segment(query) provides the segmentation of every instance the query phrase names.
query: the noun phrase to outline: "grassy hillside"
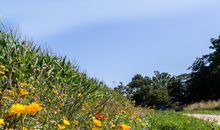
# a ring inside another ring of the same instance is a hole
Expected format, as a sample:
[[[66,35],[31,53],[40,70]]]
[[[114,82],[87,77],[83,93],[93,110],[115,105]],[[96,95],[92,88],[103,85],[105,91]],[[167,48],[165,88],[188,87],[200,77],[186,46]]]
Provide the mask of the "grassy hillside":
[[[90,78],[84,73],[78,72],[78,66],[73,64],[64,57],[55,56],[35,45],[29,41],[19,39],[14,32],[12,33],[1,30],[0,33],[0,129],[19,129],[23,130],[44,129],[98,130],[131,130],[129,129],[138,130],[151,129],[155,130],[159,129],[164,130],[173,130],[189,128],[196,129],[196,128],[207,129],[215,127],[213,124],[183,116],[179,113],[171,112],[155,112],[152,110],[134,107],[134,103],[130,101],[125,97],[118,93],[108,88],[106,85],[94,78]]]
[[[94,78],[90,78],[85,74],[78,71],[78,66],[73,64],[64,57],[55,56],[43,50],[29,41],[19,39],[15,33],[5,32],[1,29],[0,36],[0,111],[0,128],[3,129],[9,128],[18,129],[95,129],[137,129],[147,128],[148,124],[145,113],[142,109],[134,108],[132,104],[126,98],[119,94],[114,92],[105,85]]]

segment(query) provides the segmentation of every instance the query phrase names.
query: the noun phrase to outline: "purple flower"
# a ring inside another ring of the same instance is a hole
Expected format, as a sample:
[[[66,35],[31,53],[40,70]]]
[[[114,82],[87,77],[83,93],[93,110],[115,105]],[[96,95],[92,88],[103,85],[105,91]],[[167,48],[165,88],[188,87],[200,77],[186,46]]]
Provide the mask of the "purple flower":
[[[30,87],[29,86],[28,90],[31,91],[34,89]]]
[[[9,78],[6,83],[8,85],[10,85],[12,82],[11,78],[10,80]]]
[[[33,100],[36,101],[37,99],[37,97],[34,97]]]

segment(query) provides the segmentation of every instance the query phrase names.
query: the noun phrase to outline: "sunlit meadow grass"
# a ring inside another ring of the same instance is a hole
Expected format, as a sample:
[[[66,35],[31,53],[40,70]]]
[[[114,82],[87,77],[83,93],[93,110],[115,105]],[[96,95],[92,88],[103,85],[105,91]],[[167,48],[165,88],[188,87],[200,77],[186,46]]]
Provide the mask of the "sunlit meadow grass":
[[[170,111],[157,111],[149,114],[149,122],[151,125],[150,129],[153,130],[219,130],[220,128],[220,126],[217,126],[210,122],[208,122],[194,118],[189,117],[180,112]]]

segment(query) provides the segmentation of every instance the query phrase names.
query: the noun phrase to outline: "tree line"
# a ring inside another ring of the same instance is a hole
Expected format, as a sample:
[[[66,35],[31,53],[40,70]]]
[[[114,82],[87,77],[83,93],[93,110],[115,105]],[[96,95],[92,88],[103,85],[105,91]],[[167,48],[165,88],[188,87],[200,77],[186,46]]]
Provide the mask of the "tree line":
[[[121,81],[119,84],[114,90],[119,92],[136,102],[136,105],[147,106],[155,106],[156,108],[171,107],[181,106],[192,103],[202,101],[212,100],[216,100],[220,99],[220,37],[216,39],[211,39],[211,44],[210,49],[212,49],[211,53],[204,55],[200,58],[197,58],[189,69],[192,71],[186,74],[182,74],[175,76],[170,75],[169,73],[163,72],[155,71],[152,77],[147,76],[143,76],[139,74],[136,74],[129,83],[125,86]]]

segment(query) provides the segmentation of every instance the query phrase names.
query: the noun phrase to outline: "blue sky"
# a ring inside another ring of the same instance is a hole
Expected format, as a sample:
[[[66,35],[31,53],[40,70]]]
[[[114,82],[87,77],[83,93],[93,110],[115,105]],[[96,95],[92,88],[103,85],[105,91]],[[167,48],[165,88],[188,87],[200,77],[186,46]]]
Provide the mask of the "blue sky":
[[[106,82],[108,85],[114,87],[120,81],[128,83],[135,74],[139,73],[145,75],[152,76],[154,71],[157,70],[175,75],[188,72],[187,69],[193,62],[195,58],[200,56],[209,52],[210,38],[217,38],[220,34],[220,15],[219,0],[151,0],[64,0],[60,1],[56,0],[34,0],[36,1],[23,0],[17,1],[7,0],[0,3],[0,18],[7,27],[19,28],[23,35],[30,39],[34,40],[36,44],[48,47],[54,52],[59,55],[66,55],[72,62],[76,61],[80,65],[80,69],[88,74]]]

